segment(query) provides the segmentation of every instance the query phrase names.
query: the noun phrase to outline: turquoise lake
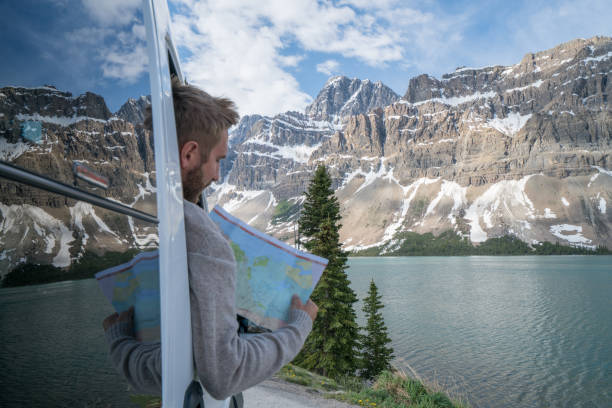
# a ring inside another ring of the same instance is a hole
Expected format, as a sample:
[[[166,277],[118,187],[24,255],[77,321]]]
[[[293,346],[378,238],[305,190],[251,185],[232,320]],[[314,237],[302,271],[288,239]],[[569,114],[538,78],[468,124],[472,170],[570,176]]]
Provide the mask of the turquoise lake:
[[[412,376],[414,372],[426,382],[440,386],[455,396],[468,400],[473,407],[612,407],[612,257],[563,256],[531,257],[432,257],[350,258],[348,272],[352,286],[361,300],[365,295],[371,278],[375,280],[386,306],[382,311],[397,355],[394,364]],[[113,311],[92,279],[0,290],[0,332],[3,338],[0,353],[0,407],[40,406],[99,407],[131,407],[126,384],[114,371],[108,359],[100,321]],[[361,319],[361,304],[356,304],[356,310]]]
[[[383,296],[383,313],[396,355],[395,364],[411,375],[412,370],[427,382],[440,385],[451,393],[467,400],[475,407],[612,407],[612,257],[564,256],[526,256],[522,257],[424,257],[350,258],[348,273],[358,297],[363,300],[372,277]],[[357,309],[361,316],[361,304]]]

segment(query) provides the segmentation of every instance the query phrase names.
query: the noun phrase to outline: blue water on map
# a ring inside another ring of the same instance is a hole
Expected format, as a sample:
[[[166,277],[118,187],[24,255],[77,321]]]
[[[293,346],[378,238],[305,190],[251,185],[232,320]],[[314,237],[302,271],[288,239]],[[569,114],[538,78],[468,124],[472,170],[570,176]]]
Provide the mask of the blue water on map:
[[[266,236],[250,229],[216,206],[209,216],[231,242],[237,263],[237,290],[236,295],[238,312],[264,327],[275,328],[274,323],[264,321],[264,318],[270,318],[272,322],[287,321],[289,316],[289,306],[292,295],[297,294],[305,304],[321,274],[326,260],[315,256],[301,253],[274,238]]]

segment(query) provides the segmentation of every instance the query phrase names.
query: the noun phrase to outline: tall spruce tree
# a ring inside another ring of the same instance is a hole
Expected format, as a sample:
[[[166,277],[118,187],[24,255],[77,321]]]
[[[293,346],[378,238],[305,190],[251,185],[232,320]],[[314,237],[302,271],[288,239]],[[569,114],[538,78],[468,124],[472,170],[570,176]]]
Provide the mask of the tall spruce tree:
[[[342,225],[338,223],[341,219],[338,201],[331,187],[332,182],[324,165],[319,165],[316,170],[306,193],[306,197],[298,224],[300,229],[300,234],[308,239],[301,243],[309,250],[311,250],[309,240],[313,238],[320,229],[320,225],[326,220],[330,220],[334,226],[337,232]]]
[[[313,370],[330,377],[335,377],[354,373],[358,365],[357,352],[359,330],[353,305],[358,299],[350,286],[350,282],[345,272],[347,259],[347,255],[341,248],[338,231],[340,227],[339,205],[331,187],[331,180],[324,166],[319,166],[306,194],[306,199],[299,223],[302,236],[308,239],[303,245],[312,253],[328,259],[329,263],[311,297],[318,306],[319,311],[311,332],[300,355],[296,359],[296,363],[307,369]]]
[[[369,289],[368,295],[364,300],[363,310],[366,318],[365,334],[361,336],[361,351],[362,369],[361,374],[363,378],[371,379],[377,376],[383,371],[390,368],[390,362],[393,357],[393,348],[387,346],[391,341],[387,334],[387,329],[384,323],[383,317],[380,311],[384,306],[381,301],[381,297],[378,293],[377,287],[372,278]]]

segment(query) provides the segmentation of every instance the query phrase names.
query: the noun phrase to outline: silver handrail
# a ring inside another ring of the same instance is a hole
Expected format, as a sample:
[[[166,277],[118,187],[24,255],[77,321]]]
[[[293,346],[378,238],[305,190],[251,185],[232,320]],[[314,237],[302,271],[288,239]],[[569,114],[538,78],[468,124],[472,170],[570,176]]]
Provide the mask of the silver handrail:
[[[86,202],[115,212],[134,217],[147,222],[158,224],[159,222],[156,217],[132,208],[125,205],[96,195],[69,185],[40,175],[12,165],[0,160],[0,177],[28,185],[78,200]]]

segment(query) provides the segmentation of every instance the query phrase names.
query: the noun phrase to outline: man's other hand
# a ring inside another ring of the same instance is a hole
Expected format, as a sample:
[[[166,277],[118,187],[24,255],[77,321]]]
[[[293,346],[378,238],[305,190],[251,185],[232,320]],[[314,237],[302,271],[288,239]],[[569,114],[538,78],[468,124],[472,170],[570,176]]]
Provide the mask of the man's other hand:
[[[315,319],[318,312],[318,307],[313,301],[309,299],[305,305],[302,302],[298,295],[294,294],[291,301],[291,309],[298,309],[303,310],[309,315],[313,322]]]
[[[134,308],[132,305],[128,310],[124,311],[120,314],[114,313],[106,317],[103,322],[103,327],[105,331],[109,328],[115,324],[119,322],[129,322],[133,325]]]

